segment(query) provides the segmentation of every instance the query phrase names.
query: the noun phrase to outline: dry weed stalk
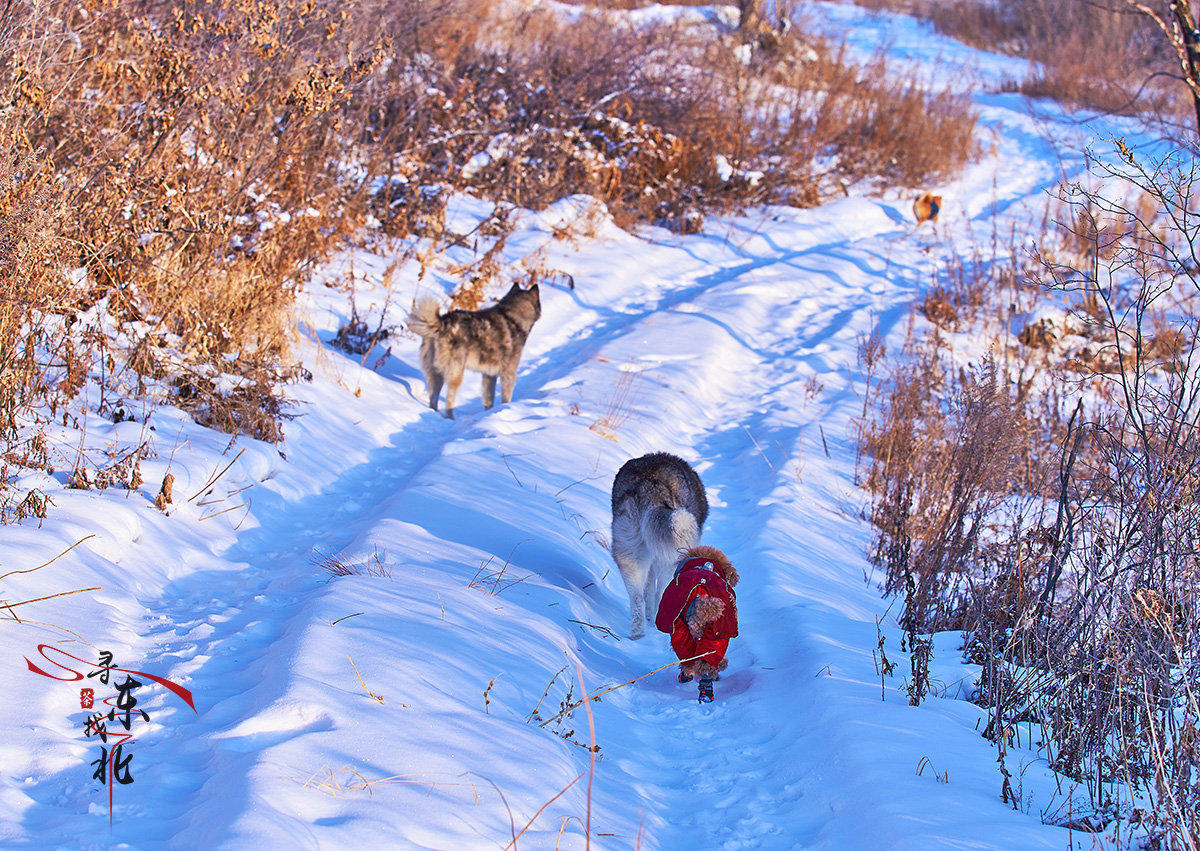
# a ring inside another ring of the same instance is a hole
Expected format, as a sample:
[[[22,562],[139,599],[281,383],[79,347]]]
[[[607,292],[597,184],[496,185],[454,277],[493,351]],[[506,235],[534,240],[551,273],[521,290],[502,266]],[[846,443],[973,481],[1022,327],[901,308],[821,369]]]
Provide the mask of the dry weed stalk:
[[[689,659],[672,661],[644,674],[622,683],[606,687],[600,691],[589,694],[578,700],[573,700],[570,690],[562,703],[559,712],[550,718],[543,720],[536,714],[536,708],[530,717],[530,721],[539,720],[539,727],[545,727],[569,717],[578,708],[591,701],[599,701],[603,696],[636,683],[663,670],[677,664],[693,661],[703,656],[697,656]],[[560,670],[551,681],[551,685],[562,671]]]
[[[589,429],[616,443],[618,430],[633,414],[634,390],[646,367],[636,368],[632,361],[621,370],[603,414],[589,426]]]
[[[497,596],[507,589],[526,581],[537,574],[530,574],[520,577],[514,577],[508,574],[512,556],[515,552],[516,546],[498,570],[487,570],[495,558],[489,556],[487,560],[481,564],[472,578],[468,583],[468,587],[486,590],[489,596]]]
[[[97,586],[87,588],[53,594],[19,602],[11,603],[6,600],[0,600],[0,607],[7,611],[12,615],[13,619],[19,622],[20,618],[11,610],[15,607],[65,596],[99,590],[101,590],[101,586]]]
[[[341,552],[315,552],[312,563],[332,576],[347,576],[354,575],[393,578],[393,567],[387,563],[387,551],[381,552],[376,545],[370,557],[362,561],[353,560]]]
[[[348,659],[357,677],[365,692],[372,698],[381,704],[385,703],[384,697],[375,693],[368,688],[362,678],[362,677],[357,668],[354,664],[352,658],[348,655]]]
[[[881,701],[886,701],[886,678],[892,676],[896,667],[896,663],[889,661],[885,649],[886,638],[881,629],[881,619],[876,619],[878,641],[876,647],[871,650],[881,682]],[[879,654],[876,656],[876,649]]]
[[[515,830],[514,824],[509,844],[505,846],[504,851],[517,848],[517,842],[549,806],[559,799],[585,775],[581,773],[548,801],[536,812],[519,832]],[[590,829],[589,827],[588,846],[590,848]],[[590,796],[589,798],[589,813],[590,811]],[[560,840],[562,831],[560,829]],[[564,829],[566,821],[564,821]]]
[[[589,849],[592,832],[592,808],[593,786],[597,756],[600,747],[596,744],[595,723],[591,705],[591,699],[584,684],[581,664],[577,661],[577,676],[583,698],[583,704],[587,715],[589,731],[589,761],[585,831],[585,847]]]
[[[594,775],[597,758],[600,748],[596,741],[595,723],[590,706],[591,701],[600,699],[598,695],[589,695],[583,683],[582,669],[577,661],[577,682],[584,697],[576,706],[581,705],[586,707],[589,725],[589,739],[587,745],[581,745],[589,751],[589,770],[577,776],[539,809],[519,832],[512,825],[512,838],[505,851],[516,848],[518,839],[526,832],[548,807],[560,798],[586,774],[588,778],[585,819],[581,823],[584,829],[586,848],[590,848],[592,834],[591,817]],[[554,675],[541,698],[544,699],[556,679],[566,670],[565,666]],[[559,836],[560,842],[567,823],[574,817],[564,817]],[[536,706],[529,719],[534,721],[537,717]],[[570,742],[573,731],[562,737]]]
[[[89,534],[72,545],[49,561],[35,567],[22,570],[18,570],[10,571],[0,576],[1,581],[9,576],[35,572],[52,564],[88,540],[96,536],[93,534]]]
[[[16,622],[23,622],[12,609],[16,607],[59,597],[100,590],[100,586],[92,587],[63,592],[22,601],[11,603],[6,600],[0,600],[0,607],[7,611]],[[48,561],[34,567],[21,570],[11,570],[0,576],[0,581],[10,576],[32,573],[51,565],[88,540],[96,535],[87,535]]]
[[[498,675],[490,680],[488,685],[485,689],[483,693],[485,704],[485,714],[490,714],[490,692],[499,676]]]
[[[928,757],[922,757],[918,764],[916,771],[917,776],[922,776],[925,768],[929,768],[935,779],[938,783],[949,783],[949,774],[948,769],[944,772],[940,774],[936,771]]]
[[[335,769],[327,764],[303,780],[295,777],[289,779],[299,782],[305,788],[314,788],[334,796],[365,791],[373,797],[373,786],[402,785],[416,785],[430,788],[447,787],[466,787],[471,789],[475,805],[479,802],[478,790],[474,783],[451,782],[440,780],[415,779],[424,775],[418,774],[395,775],[374,779],[369,779],[355,767],[347,764]],[[342,780],[340,775],[344,773],[351,778],[348,782]],[[324,779],[317,781],[320,775],[325,775]]]

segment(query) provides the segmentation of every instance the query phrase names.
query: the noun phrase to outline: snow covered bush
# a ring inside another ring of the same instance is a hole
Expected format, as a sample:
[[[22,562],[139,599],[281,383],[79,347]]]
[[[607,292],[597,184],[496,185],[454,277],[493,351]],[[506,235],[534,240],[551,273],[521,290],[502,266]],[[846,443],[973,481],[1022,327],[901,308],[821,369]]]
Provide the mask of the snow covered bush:
[[[864,447],[873,459],[867,484],[874,492],[875,560],[886,572],[885,591],[904,596],[903,623],[915,630],[965,629],[967,656],[984,670],[978,700],[989,708],[988,735],[1003,753],[1018,723],[1036,727],[1039,750],[1052,768],[1086,790],[1092,810],[1070,816],[1074,826],[1089,829],[1116,823],[1141,836],[1148,848],[1192,849],[1200,833],[1200,562],[1196,561],[1200,534],[1200,364],[1197,358],[1200,230],[1191,211],[1200,176],[1193,150],[1154,160],[1139,157],[1118,140],[1110,157],[1092,155],[1093,178],[1062,187],[1060,225],[1040,239],[1033,277],[1085,327],[1092,354],[1085,363],[1075,356],[1072,339],[1045,338],[1043,354],[1033,359],[1032,337],[1018,344],[1027,354],[990,359],[974,371],[955,367],[936,327],[891,373],[879,420],[864,431]],[[1002,761],[1004,798],[1018,804]]]
[[[1006,85],[1032,97],[1056,99],[1067,104],[1121,115],[1148,114],[1162,120],[1166,126],[1194,134],[1196,115],[1187,85],[1180,85],[1180,58],[1163,31],[1170,31],[1176,6],[1191,15],[1189,4],[1175,4],[1167,0],[1007,0],[1003,3],[974,0],[856,0],[857,5],[894,9],[930,19],[938,31],[978,47],[1032,60],[1024,79],[1015,79]]]

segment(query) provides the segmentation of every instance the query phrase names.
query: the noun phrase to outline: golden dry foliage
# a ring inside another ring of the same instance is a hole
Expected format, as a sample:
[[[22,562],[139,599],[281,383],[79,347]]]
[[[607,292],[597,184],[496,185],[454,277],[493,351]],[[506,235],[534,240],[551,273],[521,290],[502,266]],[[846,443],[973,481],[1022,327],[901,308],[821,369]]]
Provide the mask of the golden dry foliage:
[[[855,0],[857,5],[878,9],[887,8],[929,19],[939,31],[979,48],[1030,59],[1030,70],[1023,80],[1011,80],[1010,87],[1034,98],[1054,98],[1070,105],[1120,114],[1150,112],[1173,123],[1179,121],[1188,133],[1195,134],[1195,118],[1187,87],[1179,85],[1179,62],[1173,49],[1149,17],[1136,13],[1130,0],[1007,0],[1001,4],[970,0]]]
[[[648,220],[684,231],[700,228],[706,215],[764,202],[810,205],[861,180],[921,184],[960,165],[973,151],[974,116],[963,99],[927,96],[913,82],[891,76],[881,60],[861,70],[797,27],[745,46],[734,29],[691,25],[634,26],[607,10],[589,6],[573,23],[542,9],[468,0],[198,0],[165,4],[132,0],[13,0],[0,6],[0,437],[11,464],[38,464],[19,414],[55,417],[90,376],[120,397],[147,395],[184,407],[203,424],[276,442],[287,412],[280,385],[303,375],[289,354],[293,300],[311,272],[330,252],[376,233],[415,240],[411,254],[423,265],[452,245],[479,247],[473,263],[455,255],[465,284],[455,303],[476,303],[498,274],[511,209],[542,207],[571,194],[591,194],[624,226]],[[445,201],[456,190],[495,200],[498,212],[471,235],[449,232]]]
[[[53,415],[61,392],[72,394],[84,378],[86,353],[77,340],[62,332],[61,318],[67,293],[52,262],[59,248],[58,188],[39,173],[40,157],[16,143],[10,126],[0,115],[0,522],[45,516],[50,499],[36,490],[20,493],[14,486],[20,468],[46,466],[47,449],[42,430],[23,428],[22,418],[35,406],[47,403]]]
[[[56,254],[58,305],[66,311],[86,310],[106,297],[109,313],[120,321],[143,323],[129,364],[142,375],[174,381],[181,404],[219,427],[277,440],[279,408],[270,388],[286,374],[290,300],[307,273],[340,235],[360,224],[346,206],[338,177],[340,108],[382,55],[382,45],[367,43],[356,57],[340,34],[345,13],[309,2],[284,3],[238,0],[156,6],[103,0],[96,2],[9,5],[1,90],[13,107],[6,113],[9,144],[17,151],[44,150],[43,170],[52,177],[63,215]],[[219,371],[240,377],[239,390],[218,394],[213,380]],[[37,182],[17,194],[16,205],[38,205]],[[75,266],[87,271],[71,285],[64,277]],[[176,352],[173,364],[159,357],[160,348]]]
[[[452,66],[392,66],[387,74],[420,75],[423,87],[386,86],[372,138],[392,138],[389,147],[415,153],[392,162],[389,187],[376,205],[403,230],[418,222],[425,228],[430,197],[414,190],[414,184],[447,183],[516,206],[538,208],[569,194],[585,193],[602,200],[620,226],[650,220],[683,231],[696,229],[707,213],[735,210],[759,201],[810,206],[862,179],[877,178],[914,185],[956,170],[974,154],[975,115],[964,97],[926,95],[913,80],[895,76],[881,58],[860,69],[818,40],[795,35],[795,27],[770,48],[739,53],[736,33],[685,25],[631,26],[623,19],[592,8],[569,23],[545,10],[524,9],[508,18],[496,10],[488,20],[486,44],[464,49]]]

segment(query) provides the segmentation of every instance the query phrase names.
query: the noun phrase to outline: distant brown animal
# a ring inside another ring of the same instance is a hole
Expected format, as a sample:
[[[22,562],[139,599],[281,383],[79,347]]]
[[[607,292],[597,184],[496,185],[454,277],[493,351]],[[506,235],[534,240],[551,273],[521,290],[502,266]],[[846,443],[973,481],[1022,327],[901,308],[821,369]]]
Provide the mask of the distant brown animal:
[[[927,220],[931,220],[936,224],[942,201],[942,197],[925,190],[914,202],[913,210],[918,226]]]

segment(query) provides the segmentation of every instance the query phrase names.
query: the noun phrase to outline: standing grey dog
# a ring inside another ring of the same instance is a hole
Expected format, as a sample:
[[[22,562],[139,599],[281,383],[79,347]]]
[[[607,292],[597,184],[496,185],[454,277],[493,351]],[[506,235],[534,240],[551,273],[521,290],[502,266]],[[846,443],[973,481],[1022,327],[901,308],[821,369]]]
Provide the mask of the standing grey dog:
[[[629,593],[632,616],[630,638],[642,638],[647,618],[653,622],[662,593],[670,579],[681,552],[700,543],[700,532],[708,512],[708,503],[702,482],[687,461],[667,453],[652,453],[626,462],[616,474],[612,494],[612,553]]]
[[[422,298],[409,315],[407,327],[421,337],[420,359],[430,393],[429,406],[436,411],[443,383],[447,384],[445,416],[453,418],[455,400],[466,369],[481,372],[484,408],[489,410],[493,406],[497,376],[501,379],[501,401],[510,402],[523,348],[532,327],[541,314],[540,297],[537,284],[524,290],[515,282],[509,292],[493,306],[479,311],[453,310],[440,316],[437,300],[430,298]]]

